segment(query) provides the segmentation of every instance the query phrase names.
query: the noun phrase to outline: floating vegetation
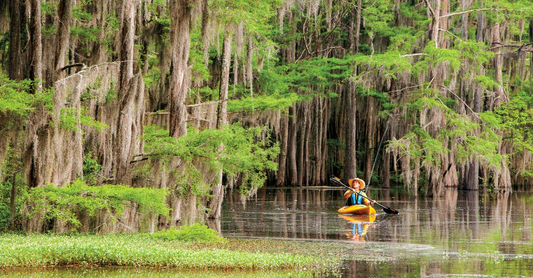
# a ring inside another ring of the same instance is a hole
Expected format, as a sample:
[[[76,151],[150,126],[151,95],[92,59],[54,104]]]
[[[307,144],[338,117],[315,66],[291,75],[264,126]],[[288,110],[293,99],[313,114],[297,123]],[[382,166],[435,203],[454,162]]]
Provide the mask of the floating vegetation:
[[[5,234],[0,236],[0,267],[45,267],[68,266],[91,267],[114,266],[153,267],[167,267],[185,270],[239,270],[289,270],[311,272],[315,272],[338,265],[339,261],[335,256],[312,256],[309,252],[293,253],[294,247],[275,241],[268,244],[268,248],[262,248],[255,241],[247,240],[230,240],[226,243],[216,243],[177,241],[155,238],[147,234],[84,235],[23,235]]]

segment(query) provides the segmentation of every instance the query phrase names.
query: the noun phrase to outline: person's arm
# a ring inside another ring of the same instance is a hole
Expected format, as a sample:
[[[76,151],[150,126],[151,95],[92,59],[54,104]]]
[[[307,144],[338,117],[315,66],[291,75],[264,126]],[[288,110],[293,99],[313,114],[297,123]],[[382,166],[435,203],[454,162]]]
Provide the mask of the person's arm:
[[[349,199],[353,191],[352,190],[348,190],[344,193],[344,197],[346,200]]]

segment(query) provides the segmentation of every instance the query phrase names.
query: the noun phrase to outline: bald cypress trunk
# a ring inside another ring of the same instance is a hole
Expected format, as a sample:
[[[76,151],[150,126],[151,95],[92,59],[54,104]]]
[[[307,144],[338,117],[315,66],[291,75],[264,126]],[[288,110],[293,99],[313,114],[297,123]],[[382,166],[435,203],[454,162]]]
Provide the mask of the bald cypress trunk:
[[[358,53],[359,49],[361,28],[362,18],[362,0],[357,0],[356,11],[355,29],[354,40],[354,48],[353,46],[354,53]]]
[[[530,67],[529,80],[529,84],[533,84],[533,54],[531,54],[530,57]],[[530,20],[529,23],[529,37],[532,38],[533,38],[533,20]],[[533,86],[530,86],[530,92],[533,93]]]
[[[172,53],[170,76],[169,108],[170,112],[169,127],[169,136],[176,138],[186,134],[187,122],[187,113],[185,103],[188,87],[188,68],[190,37],[190,25],[192,8],[191,7],[191,1],[187,0],[180,0],[176,1],[171,1],[169,6],[170,10],[172,23],[170,32],[170,36]]]
[[[22,47],[22,37],[24,33],[26,23],[25,6],[25,0],[12,0],[8,1],[9,5],[10,22],[9,27],[9,42],[8,55],[9,59],[8,64],[9,71],[7,72],[10,79],[16,80],[20,80],[28,76],[23,76],[24,63]]]
[[[222,67],[220,88],[219,91],[219,101],[217,115],[217,128],[221,128],[228,123],[227,112],[227,103],[229,84],[230,67],[232,47],[232,34],[226,34],[223,45]],[[223,184],[223,174],[221,169],[218,176],[218,183],[213,187],[212,192],[213,197],[210,201],[209,206],[210,210],[208,214],[208,219],[218,219],[221,215],[221,208],[224,196],[224,191],[225,187]],[[223,144],[220,148],[224,148]]]
[[[373,161],[374,157],[379,155],[375,150],[375,144],[374,139],[376,135],[375,122],[377,119],[374,114],[374,101],[373,97],[369,96],[367,98],[367,118],[366,141],[367,139],[366,146],[366,155],[364,173],[364,180],[369,181],[371,174]]]
[[[356,116],[356,86],[354,82],[350,82],[348,91],[346,95],[345,106],[346,123],[345,138],[345,162],[344,160],[345,168],[344,178],[346,182],[348,178],[352,178],[357,176],[356,167],[356,125],[357,121]]]
[[[217,128],[220,128],[224,125],[228,123],[227,112],[227,102],[229,86],[230,64],[231,60],[232,44],[232,34],[226,34],[223,45],[222,69],[220,81],[219,98],[220,103],[218,104],[217,119]]]
[[[298,185],[298,174],[299,170],[297,166],[297,142],[298,137],[297,136],[298,132],[297,117],[296,119],[297,113],[296,104],[293,104],[293,106],[289,108],[289,130],[290,136],[288,152],[289,150],[289,168],[290,186],[294,186]]]
[[[55,61],[55,76],[52,81],[63,78],[65,75],[61,69],[66,65],[67,57],[67,53],[69,45],[70,35],[70,29],[72,13],[72,0],[61,0],[59,4],[58,11],[59,18],[58,33],[58,42],[56,46]]]
[[[282,116],[280,127],[280,143],[281,141],[280,150],[278,168],[276,183],[277,186],[284,186],[286,178],[286,169],[288,148],[289,134],[289,120],[287,116]]]
[[[30,23],[29,21],[30,38],[31,60],[30,58],[31,64],[30,79],[38,80],[34,88],[37,91],[42,89],[42,54],[43,46],[42,48],[41,19],[41,0],[31,0],[31,10]]]
[[[135,0],[127,0],[123,2],[123,17],[121,23],[121,41],[120,61],[122,61],[120,67],[119,98],[120,112],[117,120],[117,138],[114,149],[117,153],[116,160],[116,183],[129,183],[130,173],[130,163],[133,155],[131,151],[134,146],[133,142],[136,138],[133,137],[132,125],[134,124],[134,114],[138,111],[134,111],[134,101],[138,92],[142,89],[134,78],[133,67],[134,62],[135,26]]]

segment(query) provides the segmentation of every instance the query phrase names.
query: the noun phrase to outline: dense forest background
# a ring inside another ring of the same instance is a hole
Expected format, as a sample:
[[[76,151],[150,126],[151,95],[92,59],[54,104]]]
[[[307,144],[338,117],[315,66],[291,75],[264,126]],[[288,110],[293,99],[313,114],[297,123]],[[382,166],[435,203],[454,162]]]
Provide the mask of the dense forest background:
[[[13,0],[0,2],[0,228],[41,232],[78,230],[100,232],[154,230],[186,223],[219,218],[224,190],[231,188],[250,196],[263,184],[282,186],[311,186],[327,184],[329,175],[364,178],[376,189],[400,185],[415,193],[439,197],[445,187],[495,192],[531,188],[533,173],[533,104],[532,71],[533,3],[529,0],[506,1],[394,0],[257,0],[253,1],[231,0]]]

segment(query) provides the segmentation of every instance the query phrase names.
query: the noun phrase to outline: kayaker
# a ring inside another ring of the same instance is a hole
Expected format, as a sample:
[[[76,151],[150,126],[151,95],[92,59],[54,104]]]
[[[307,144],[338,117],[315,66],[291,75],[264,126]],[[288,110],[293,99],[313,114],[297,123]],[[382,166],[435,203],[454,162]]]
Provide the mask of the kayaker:
[[[365,193],[361,190],[365,188],[365,183],[362,179],[356,178],[355,178],[347,180],[349,185],[354,190],[347,190],[344,195],[344,197],[347,201],[345,206],[359,205],[363,205],[363,204],[368,206],[373,204],[375,202],[372,202],[365,198],[363,197],[367,197]]]

